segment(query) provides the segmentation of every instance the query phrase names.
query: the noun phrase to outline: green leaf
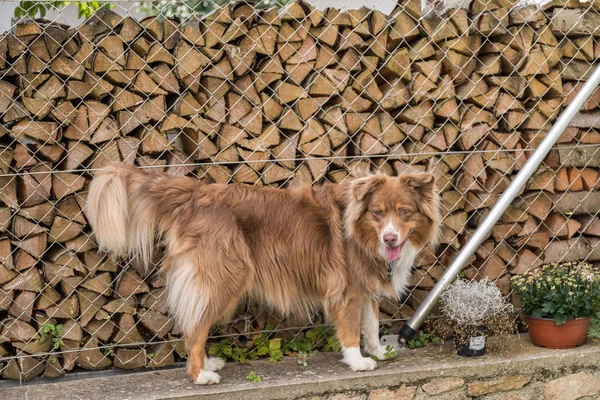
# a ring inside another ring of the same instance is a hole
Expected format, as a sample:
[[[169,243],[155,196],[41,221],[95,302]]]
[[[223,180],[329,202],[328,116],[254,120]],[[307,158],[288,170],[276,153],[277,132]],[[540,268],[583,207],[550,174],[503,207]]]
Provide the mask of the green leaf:
[[[23,3],[21,1],[20,5],[15,8],[14,13],[14,17],[19,18],[23,17],[25,15],[25,11],[21,4]]]
[[[282,339],[280,338],[274,338],[269,341],[269,350],[281,349],[281,343]]]
[[[387,360],[388,359],[395,357],[397,354],[397,353],[392,346],[388,345],[387,347],[386,345],[384,356]]]
[[[237,347],[233,349],[232,357],[234,361],[242,363],[246,362],[248,350],[245,348],[239,347]]]
[[[55,326],[55,330],[54,334],[57,336],[61,337],[65,335],[64,334],[63,330],[64,326],[61,324],[59,324]]]
[[[324,351],[330,351],[337,352],[341,351],[341,346],[336,337],[331,336],[329,337],[328,337],[327,341],[324,347],[323,348]]]
[[[255,371],[251,371],[247,377],[246,378],[247,380],[255,382],[261,382],[262,380],[262,379]]]
[[[269,361],[275,363],[281,361],[283,358],[283,353],[279,350],[275,350],[277,351],[270,352],[270,354]]]
[[[209,347],[208,351],[209,355],[216,356],[220,355],[219,354],[219,344],[211,344]]]
[[[231,357],[233,350],[232,346],[230,345],[223,345],[221,350],[222,354],[228,357]]]
[[[60,348],[60,346],[64,345],[64,343],[62,339],[60,338],[54,338],[52,339],[53,343],[53,349],[56,350]]]
[[[269,350],[267,346],[261,346],[257,348],[257,352],[255,353],[259,356],[262,356],[268,354]]]
[[[543,305],[542,311],[545,313],[551,314],[555,312],[557,307],[556,308],[556,304],[553,303],[549,301],[550,302],[545,302]]]
[[[305,333],[305,337],[309,339],[315,344],[323,337],[323,333],[318,330],[317,328],[312,328],[314,329],[311,329]]]
[[[554,318],[555,323],[558,325],[562,325],[567,322],[567,317],[564,315],[556,315]]]
[[[47,9],[45,5],[39,5],[37,8],[37,12],[39,12],[41,18],[43,18],[47,15],[46,14]],[[35,13],[34,14],[35,16]]]

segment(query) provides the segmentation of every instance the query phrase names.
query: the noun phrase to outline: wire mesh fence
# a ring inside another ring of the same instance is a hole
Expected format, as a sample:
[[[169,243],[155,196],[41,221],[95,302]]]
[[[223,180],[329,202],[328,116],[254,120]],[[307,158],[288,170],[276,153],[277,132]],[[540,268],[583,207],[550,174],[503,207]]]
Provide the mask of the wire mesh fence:
[[[435,173],[443,203],[442,245],[422,253],[415,263],[410,295],[399,304],[385,300],[380,305],[381,331],[395,331],[408,319],[567,104],[571,100],[600,54],[600,15],[594,3],[558,1],[525,7],[508,0],[474,1],[461,9],[449,3],[429,3],[430,18],[422,18],[420,1],[399,2],[391,16],[368,8],[344,11],[334,7],[322,10],[305,3],[270,3],[266,0],[256,4],[186,1],[143,2],[134,13],[130,2],[78,3],[85,22],[65,21],[66,11],[35,2],[1,3],[25,15],[47,18],[13,20],[0,40],[0,369],[3,378],[27,380],[39,376],[58,377],[74,369],[162,367],[186,358],[180,331],[165,310],[164,279],[155,269],[147,274],[124,261],[114,262],[98,254],[85,214],[86,191],[93,172],[113,160],[193,178],[205,183],[239,183],[280,187],[343,181],[361,168],[398,175],[408,167]],[[600,132],[600,94],[596,92],[464,270],[465,278],[493,280],[507,297],[512,295],[509,278],[549,261],[600,261]],[[318,314],[310,321],[283,319],[253,304],[243,304],[230,323],[215,327],[211,335],[211,353],[241,361],[265,355],[275,361],[283,355],[338,348],[327,325]]]

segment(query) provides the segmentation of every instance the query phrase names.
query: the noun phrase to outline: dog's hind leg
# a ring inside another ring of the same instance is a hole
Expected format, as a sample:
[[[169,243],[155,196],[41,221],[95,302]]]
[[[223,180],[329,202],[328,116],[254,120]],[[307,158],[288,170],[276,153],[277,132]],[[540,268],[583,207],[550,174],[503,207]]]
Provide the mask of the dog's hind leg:
[[[194,252],[194,258],[187,258],[188,264],[182,263],[170,276],[168,281],[172,303],[178,311],[176,315],[184,333],[186,349],[188,354],[188,375],[198,384],[215,384],[220,382],[220,376],[215,372],[224,367],[224,362],[219,358],[207,358],[205,351],[205,347],[210,328],[216,323],[232,314],[246,290],[246,286],[252,281],[252,271],[243,255],[235,251],[228,251],[221,247],[213,246],[205,242]],[[192,267],[193,274],[189,275],[185,273],[187,267]],[[243,243],[239,242],[238,248],[245,248]],[[189,262],[195,259],[195,263]]]
[[[246,295],[247,287],[254,281],[254,270],[249,249],[241,230],[236,228],[235,218],[226,212],[214,213],[203,211],[186,226],[187,235],[172,235],[166,239],[169,256],[167,270],[167,286],[169,307],[185,337],[185,343],[188,356],[188,374],[197,384],[212,384],[219,383],[221,377],[215,372],[224,366],[222,360],[206,358],[205,347],[211,326],[233,313],[242,296]]]
[[[367,371],[375,369],[377,363],[370,358],[363,357],[360,351],[360,338],[361,316],[364,299],[358,296],[351,296],[342,301],[338,301],[330,305],[328,314],[332,320],[335,327],[338,339],[343,349],[343,362],[349,365],[352,370],[357,371]]]
[[[208,385],[215,384],[220,382],[220,377],[216,372],[224,367],[225,363],[221,358],[215,357],[207,357],[205,347],[210,328],[224,317],[231,314],[235,309],[243,292],[243,287],[232,282],[229,288],[233,287],[238,289],[238,293],[234,295],[230,294],[229,296],[213,292],[213,296],[206,298],[207,302],[204,313],[194,328],[188,327],[184,330],[185,344],[188,355],[188,365],[187,374],[198,384],[204,384]]]
[[[194,382],[200,384],[216,384],[220,382],[220,376],[215,372],[208,369],[210,362],[205,356],[205,346],[209,331],[213,323],[207,322],[201,322],[198,326],[196,332],[185,332],[185,345],[188,355],[188,359],[187,374],[194,379]]]
[[[225,316],[230,315],[235,309],[239,301],[240,295],[236,296],[226,297],[217,297],[210,299],[207,305],[207,311],[197,325],[195,329],[184,331],[186,349],[188,354],[188,363],[187,374],[193,379],[195,383],[208,385],[215,384],[220,382],[220,376],[216,372],[224,367],[225,361],[218,357],[206,357],[205,347],[209,331],[211,327]],[[240,287],[240,293],[244,290]]]
[[[197,325],[195,329],[189,329],[184,332],[186,349],[188,354],[188,363],[187,374],[198,384],[205,384],[209,385],[219,383],[221,378],[216,372],[224,367],[225,363],[220,357],[207,357],[205,350],[205,346],[210,328],[225,315],[229,314],[237,305],[238,297],[233,297],[219,303],[219,299],[207,305],[207,311]],[[210,312],[218,310],[218,312]]]

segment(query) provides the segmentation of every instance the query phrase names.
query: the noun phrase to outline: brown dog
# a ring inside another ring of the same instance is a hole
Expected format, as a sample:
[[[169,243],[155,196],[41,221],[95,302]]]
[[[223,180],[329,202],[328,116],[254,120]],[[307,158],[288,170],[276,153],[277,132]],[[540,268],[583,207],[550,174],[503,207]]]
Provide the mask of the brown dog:
[[[343,347],[343,361],[356,371],[373,370],[377,362],[362,356],[359,348],[361,328],[366,352],[380,359],[384,359],[384,350],[379,343],[377,301],[384,296],[398,297],[405,293],[410,277],[413,260],[422,248],[436,243],[440,221],[438,199],[433,176],[426,173],[409,173],[396,177],[373,175],[352,179],[346,182],[313,187],[307,186],[281,190],[243,185],[201,184],[192,178],[144,172],[130,166],[114,165],[100,171],[90,185],[87,213],[100,248],[118,257],[135,257],[148,266],[158,237],[166,248],[163,268],[166,274],[169,308],[185,335],[185,344],[189,355],[188,374],[199,384],[217,384],[221,379],[215,371],[223,367],[222,359],[206,358],[204,348],[211,325],[228,318],[243,299],[253,299],[285,315],[307,316],[316,309],[322,308],[335,327],[338,339]]]

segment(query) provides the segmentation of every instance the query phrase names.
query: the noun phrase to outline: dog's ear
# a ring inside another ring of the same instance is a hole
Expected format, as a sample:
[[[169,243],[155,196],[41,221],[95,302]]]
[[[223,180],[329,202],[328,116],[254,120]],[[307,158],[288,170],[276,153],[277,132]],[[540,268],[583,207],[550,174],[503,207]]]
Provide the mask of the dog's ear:
[[[386,178],[383,174],[377,174],[355,179],[351,182],[351,193],[355,200],[359,202],[363,200],[378,187],[384,183]]]
[[[356,179],[368,177],[372,175],[369,170],[368,167],[360,166],[357,168],[352,169],[352,170],[350,174],[353,179]]]
[[[403,179],[407,186],[408,186],[416,192],[420,198],[418,204],[419,210],[433,221],[439,221],[440,217],[439,195],[436,186],[436,180],[433,174],[429,173],[416,173],[400,176],[400,179]]]
[[[434,175],[430,173],[417,173],[415,174],[410,174],[404,175],[400,177],[410,187],[419,193],[423,195],[429,195],[435,193],[435,184],[436,180]]]
[[[350,181],[349,185],[346,192],[347,200],[347,206],[344,215],[344,228],[346,236],[349,238],[354,236],[355,228],[355,223],[359,220],[366,210],[367,206],[365,198],[379,187],[385,182],[386,176],[382,174],[376,174],[354,179]]]

